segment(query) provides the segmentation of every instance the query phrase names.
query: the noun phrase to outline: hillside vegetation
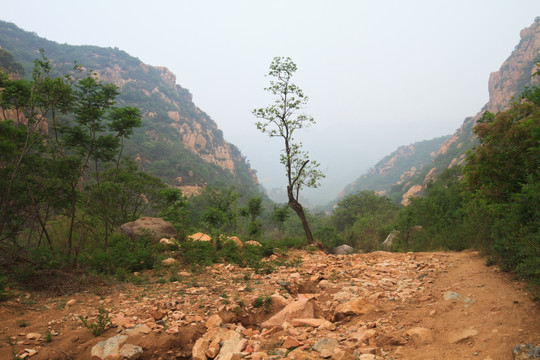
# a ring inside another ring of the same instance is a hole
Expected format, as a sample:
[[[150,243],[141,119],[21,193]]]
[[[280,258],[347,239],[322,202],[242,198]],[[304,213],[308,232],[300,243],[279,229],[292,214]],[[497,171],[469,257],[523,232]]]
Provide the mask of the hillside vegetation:
[[[43,48],[57,75],[68,73],[75,63],[87,70],[93,70],[101,81],[115,84],[120,92],[116,98],[119,105],[137,107],[141,114],[141,124],[125,142],[124,154],[135,160],[140,168],[160,178],[165,182],[182,190],[184,194],[190,196],[201,191],[206,185],[224,187],[235,186],[244,197],[244,203],[249,196],[258,196],[263,194],[258,187],[258,181],[254,171],[236,146],[225,141],[222,132],[211,118],[192,103],[192,96],[189,91],[176,84],[176,76],[166,68],[146,65],[136,58],[116,48],[102,48],[94,46],[74,46],[58,43],[44,39],[33,33],[23,31],[13,24],[0,21],[0,47],[11,54],[15,63],[24,70],[23,77],[29,80],[32,73],[33,61],[39,54],[39,50]]]
[[[302,224],[286,205],[270,204],[258,193],[250,195],[250,185],[240,188],[241,172],[225,153],[209,151],[216,148],[234,154],[234,147],[219,140],[221,135],[213,122],[202,114],[202,123],[186,121],[189,111],[200,112],[193,105],[185,110],[175,102],[179,93],[167,97],[163,89],[174,89],[174,79],[169,79],[172,86],[140,95],[141,108],[126,104],[131,88],[124,82],[122,87],[107,81],[109,68],[96,72],[80,65],[61,70],[45,51],[38,54],[30,70],[16,62],[17,56],[2,48],[0,56],[4,70],[0,78],[0,279],[0,297],[9,298],[12,284],[24,287],[50,288],[50,280],[59,292],[66,292],[58,278],[85,280],[96,276],[138,283],[140,271],[162,269],[165,261],[195,268],[226,262],[251,269],[258,275],[271,273],[280,266],[294,265],[295,260],[282,256],[292,247],[304,247],[311,252],[316,251],[312,245],[306,246]],[[349,194],[339,201],[332,215],[305,213],[314,238],[330,251],[339,245],[350,245],[353,251],[371,252],[375,250],[414,251],[479,249],[486,255],[486,265],[497,264],[536,285],[540,282],[540,88],[531,86],[518,93],[503,111],[484,111],[474,122],[467,122],[473,134],[462,134],[477,143],[457,162],[450,160],[452,152],[447,150],[445,159],[453,163],[437,176],[424,177],[423,196],[411,197],[406,207],[370,189]],[[130,238],[117,232],[117,227],[144,216],[158,216],[170,222],[176,231],[165,247],[149,236]],[[164,106],[168,102],[167,120],[152,111],[153,106]],[[209,234],[208,241],[192,241],[188,235],[196,232]],[[192,180],[177,179],[189,161],[195,162],[185,176]],[[188,198],[179,183],[199,188]],[[158,69],[156,75],[165,82],[169,72]],[[442,138],[421,144],[429,149]],[[532,71],[535,78],[540,74],[538,61]],[[171,271],[170,278],[173,283],[178,275]],[[173,164],[168,156],[180,156]],[[139,147],[129,147],[134,138]],[[140,74],[146,68],[138,63]],[[450,138],[444,144],[456,142]]]

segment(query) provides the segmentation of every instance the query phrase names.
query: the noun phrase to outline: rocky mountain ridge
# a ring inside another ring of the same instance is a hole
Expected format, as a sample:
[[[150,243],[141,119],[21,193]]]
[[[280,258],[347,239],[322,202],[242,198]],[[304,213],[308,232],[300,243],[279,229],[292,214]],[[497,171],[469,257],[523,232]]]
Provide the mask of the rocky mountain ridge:
[[[365,189],[374,190],[389,196],[395,201],[406,205],[410,196],[417,196],[422,193],[430,179],[436,176],[445,169],[462,164],[465,160],[466,152],[475,146],[476,140],[472,131],[473,126],[485,111],[496,112],[504,110],[515,96],[526,87],[539,84],[540,80],[530,77],[536,71],[535,62],[540,61],[540,17],[537,17],[532,25],[520,32],[520,42],[498,71],[491,73],[488,84],[489,92],[489,100],[476,115],[466,118],[461,126],[438,147],[430,158],[416,159],[417,165],[413,167],[400,168],[404,161],[412,161],[405,155],[407,147],[401,147],[383,160],[344,189],[343,194],[348,194],[354,189],[360,190]],[[393,178],[394,182],[389,185],[387,181],[388,178]],[[381,188],[380,184],[385,184]]]
[[[252,195],[259,193],[257,176],[236,146],[225,141],[222,132],[212,118],[193,103],[191,93],[177,84],[176,76],[166,67],[150,66],[116,48],[101,48],[93,46],[77,46],[63,45],[41,38],[36,34],[23,31],[13,24],[0,21],[0,46],[12,54],[15,61],[22,64],[27,74],[31,74],[32,61],[39,55],[38,50],[44,49],[46,55],[60,73],[72,67],[74,61],[86,68],[94,71],[102,81],[114,83],[120,89],[119,104],[138,107],[141,111],[143,124],[126,143],[126,155],[136,159],[141,167],[180,189],[188,196],[200,192],[205,185],[224,186],[233,185]]]

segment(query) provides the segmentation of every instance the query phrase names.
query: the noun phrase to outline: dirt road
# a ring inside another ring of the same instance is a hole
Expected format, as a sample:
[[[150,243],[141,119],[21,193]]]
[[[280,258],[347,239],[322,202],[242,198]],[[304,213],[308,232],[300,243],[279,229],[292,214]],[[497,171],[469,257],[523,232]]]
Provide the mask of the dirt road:
[[[14,298],[0,304],[0,330],[5,340],[0,348],[0,359],[11,359],[14,355],[34,359],[90,359],[94,345],[116,335],[124,329],[137,328],[142,331],[136,336],[126,335],[131,348],[135,346],[140,359],[192,359],[194,343],[209,333],[207,320],[216,313],[223,321],[222,330],[237,332],[242,344],[236,358],[269,359],[287,358],[294,359],[472,359],[495,360],[512,359],[511,348],[518,344],[540,345],[540,308],[538,302],[533,302],[525,284],[512,279],[512,275],[498,271],[496,266],[486,267],[484,258],[474,252],[447,253],[443,252],[402,254],[382,252],[339,256],[292,251],[273,260],[281,260],[281,265],[270,275],[261,275],[229,264],[218,264],[195,273],[176,267],[141,275],[141,284],[115,284],[57,297],[41,293],[20,293]],[[109,312],[113,327],[95,338],[83,325],[78,315],[94,322],[100,306]],[[301,307],[304,312],[308,303],[313,313],[278,318],[279,325],[261,326],[264,322],[282,315],[284,308]],[[224,339],[218,342],[223,350]]]

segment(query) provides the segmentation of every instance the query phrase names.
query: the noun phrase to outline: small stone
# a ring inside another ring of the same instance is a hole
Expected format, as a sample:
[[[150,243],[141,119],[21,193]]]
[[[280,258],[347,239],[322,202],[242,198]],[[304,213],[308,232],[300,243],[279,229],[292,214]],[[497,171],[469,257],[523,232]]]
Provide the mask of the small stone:
[[[455,292],[450,291],[446,293],[445,293],[443,298],[447,301],[452,300],[456,300],[460,298],[461,296],[460,294]]]
[[[319,319],[311,318],[305,319],[299,318],[301,319],[296,318],[291,321],[292,326],[297,327],[305,326],[318,327],[325,323],[328,320],[323,319]]]
[[[166,315],[166,313],[160,310],[154,310],[156,311],[152,311],[150,315],[151,315],[154,320],[159,320],[163,319]]]
[[[376,358],[376,356],[372,354],[363,354],[357,359],[362,360],[375,360]]]
[[[284,349],[296,348],[302,345],[302,343],[300,342],[295,338],[291,336],[287,336],[284,341],[281,347],[286,348]]]
[[[26,339],[29,340],[39,340],[41,336],[41,334],[37,333],[29,333],[26,335]]]
[[[415,327],[410,329],[405,332],[405,335],[410,337],[411,338],[412,338],[415,343],[420,344],[426,345],[432,343],[434,339],[432,331],[426,328],[420,327]]]
[[[332,331],[336,330],[337,327],[336,324],[333,323],[327,320],[326,319],[318,328],[318,329],[323,330],[327,330]]]
[[[533,346],[530,344],[519,344],[512,349],[513,360],[523,360],[536,359],[540,358],[540,346]]]
[[[205,352],[205,355],[208,357],[213,359],[214,358],[218,355],[220,350],[219,337],[218,337],[213,340],[212,341]]]
[[[36,354],[37,352],[37,350],[33,349],[24,349],[27,354],[28,352],[28,356],[30,357]]]
[[[355,360],[355,356],[350,353],[346,351],[339,349],[336,348],[333,353],[332,356],[332,360]]]
[[[220,356],[220,360],[239,360],[243,357],[242,356],[240,353],[228,353],[223,356]]]
[[[168,258],[163,260],[162,259],[161,263],[166,266],[170,266],[178,261],[175,260],[177,259],[172,258]]]
[[[333,338],[322,338],[314,344],[312,348],[316,351],[322,353],[323,350],[329,350],[330,352],[330,356],[333,351],[339,344],[337,340]]]
[[[355,299],[357,300],[352,300],[344,303],[337,306],[335,311],[334,318],[335,321],[339,321],[343,319],[348,316],[364,315],[368,313],[374,309],[374,306],[366,301],[365,299]]]
[[[74,299],[72,299],[66,302],[66,306],[70,307],[76,304],[77,301]]]
[[[468,329],[466,330],[462,330],[454,331],[449,334],[447,339],[449,343],[453,343],[454,344],[462,342],[469,339],[478,334],[478,331],[473,329]]]
[[[143,351],[142,347],[130,344],[125,344],[120,351],[120,354],[125,358],[130,359],[134,359],[138,358],[142,353],[143,355]]]
[[[219,315],[215,314],[211,316],[210,316],[206,322],[205,324],[206,328],[210,329],[215,327],[219,327],[223,325],[223,321]]]

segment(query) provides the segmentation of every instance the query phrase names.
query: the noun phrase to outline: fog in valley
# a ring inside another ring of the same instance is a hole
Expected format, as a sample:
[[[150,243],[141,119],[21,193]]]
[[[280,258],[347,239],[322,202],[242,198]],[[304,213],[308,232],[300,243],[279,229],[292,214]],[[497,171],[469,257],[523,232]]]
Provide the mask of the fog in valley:
[[[4,0],[0,18],[57,43],[117,47],[151,65],[167,67],[176,74],[178,83],[192,92],[194,103],[215,120],[227,141],[237,146],[250,162],[263,186],[268,190],[286,186],[285,172],[278,161],[282,143],[278,138],[269,138],[256,129],[252,109],[269,105],[273,100],[264,89],[268,84],[268,67],[274,56],[290,56],[299,68],[293,80],[310,97],[305,112],[315,118],[318,124],[299,133],[298,138],[327,174],[319,189],[306,191],[305,195],[312,206],[336,199],[338,192],[398,146],[453,133],[467,116],[475,115],[488,100],[488,81],[490,72],[497,70],[519,41],[519,31],[531,24],[540,12],[540,3],[536,0],[504,1],[321,1],[138,1],[129,2],[97,0],[92,2]]]

